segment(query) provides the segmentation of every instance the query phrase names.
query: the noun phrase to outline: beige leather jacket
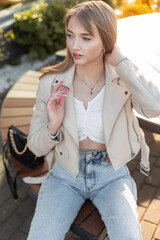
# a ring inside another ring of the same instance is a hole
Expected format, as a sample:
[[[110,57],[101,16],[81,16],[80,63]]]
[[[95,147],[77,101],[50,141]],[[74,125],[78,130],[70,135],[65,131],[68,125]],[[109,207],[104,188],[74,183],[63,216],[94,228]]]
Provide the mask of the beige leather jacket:
[[[140,73],[138,69],[131,61],[126,59],[118,64],[119,65],[115,68],[105,62],[106,79],[106,85],[103,110],[103,122],[105,142],[109,157],[114,168],[117,169],[135,157],[141,148],[141,153],[142,157],[141,161],[141,165],[147,172],[149,169],[149,149],[145,142],[143,132],[140,128],[136,116],[134,115],[133,108],[139,113],[149,118],[160,115],[160,82],[157,87],[156,84],[145,79]],[[79,171],[79,145],[78,136],[74,106],[73,91],[73,87],[72,82],[76,65],[73,65],[70,70],[63,74],[51,75],[45,77],[41,79],[38,88],[35,109],[31,122],[30,132],[28,138],[28,145],[31,151],[32,151],[38,156],[46,155],[47,159],[51,167],[51,163],[54,154],[57,162],[73,176],[76,177]],[[64,85],[70,88],[72,90],[65,99],[65,113],[63,122],[60,127],[60,141],[51,140],[47,133],[48,116],[46,108],[46,104],[51,93],[52,86],[54,86],[64,79]]]

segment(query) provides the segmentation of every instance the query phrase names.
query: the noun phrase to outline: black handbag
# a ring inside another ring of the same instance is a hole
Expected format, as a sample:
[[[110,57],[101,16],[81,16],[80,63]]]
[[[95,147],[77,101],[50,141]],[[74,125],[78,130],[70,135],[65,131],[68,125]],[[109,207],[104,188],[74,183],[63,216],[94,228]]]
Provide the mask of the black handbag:
[[[8,142],[10,151],[14,158],[26,166],[33,169],[40,164],[44,163],[44,157],[36,157],[35,154],[32,153],[27,146],[27,135],[26,135],[17,128],[14,126],[10,126],[8,132]]]
[[[18,199],[17,190],[17,186],[16,179],[17,175],[25,169],[28,168],[34,169],[39,165],[44,163],[44,156],[40,157],[36,157],[35,154],[30,151],[27,145],[27,135],[20,131],[19,129],[12,125],[13,126],[10,126],[8,130],[7,139],[6,143],[3,148],[3,161],[6,173],[7,180],[12,194],[15,199]],[[8,150],[10,150],[10,152],[15,159],[24,165],[16,174],[13,180],[6,163],[4,159],[7,158]]]

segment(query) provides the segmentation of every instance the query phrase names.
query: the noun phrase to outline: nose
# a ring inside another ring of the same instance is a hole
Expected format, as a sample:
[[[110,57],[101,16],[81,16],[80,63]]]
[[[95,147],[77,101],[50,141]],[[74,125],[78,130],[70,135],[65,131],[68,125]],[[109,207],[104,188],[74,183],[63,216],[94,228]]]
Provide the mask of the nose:
[[[80,48],[80,42],[78,38],[75,38],[73,44],[72,48],[74,49],[72,50],[80,50],[81,46]]]

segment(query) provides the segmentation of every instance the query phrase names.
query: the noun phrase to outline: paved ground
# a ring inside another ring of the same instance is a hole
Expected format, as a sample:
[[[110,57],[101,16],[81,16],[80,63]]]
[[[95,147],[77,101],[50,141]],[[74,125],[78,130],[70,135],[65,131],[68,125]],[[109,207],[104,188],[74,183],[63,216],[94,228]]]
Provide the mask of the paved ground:
[[[138,205],[139,219],[141,223],[142,230],[143,236],[143,240],[160,240],[160,135],[157,135],[146,132],[147,141],[150,146],[151,150],[151,155],[150,159],[152,167],[152,169],[149,177],[146,177],[139,172],[139,167],[138,158],[130,163],[129,166],[131,173],[137,184],[138,192]],[[20,200],[14,201],[11,196],[6,180],[4,169],[1,159],[0,160],[0,240],[26,240],[31,221],[35,207],[35,203],[19,184],[18,189]],[[67,235],[65,240],[77,240],[80,239],[69,231]],[[2,145],[1,143],[0,148],[2,151]]]

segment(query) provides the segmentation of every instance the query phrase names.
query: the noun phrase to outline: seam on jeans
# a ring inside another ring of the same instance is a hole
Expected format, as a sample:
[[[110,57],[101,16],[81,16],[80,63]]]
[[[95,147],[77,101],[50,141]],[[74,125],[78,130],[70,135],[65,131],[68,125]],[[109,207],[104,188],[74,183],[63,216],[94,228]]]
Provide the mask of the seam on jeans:
[[[129,170],[128,169],[126,165],[125,168],[126,166],[126,170],[128,174],[127,174],[130,179],[131,183],[131,188],[133,189],[131,189],[135,202],[137,202],[137,199],[135,199],[135,195],[136,193],[134,191],[134,185],[133,187],[134,183],[133,181],[135,180],[131,177]],[[139,235],[140,239],[137,240],[144,240],[142,238],[142,234],[140,224],[138,218],[137,221],[139,231]],[[137,213],[138,213],[138,212],[136,209]],[[137,206],[137,203],[136,204]]]
[[[134,195],[135,195],[133,191],[134,187],[133,189],[133,182],[131,176],[130,177],[131,184],[132,190],[131,188],[133,196],[135,199]],[[136,202],[136,199],[135,200]]]
[[[130,174],[126,164],[125,165],[125,169],[128,177],[129,175],[130,177]]]
[[[133,181],[128,168],[127,169],[127,165],[125,165],[126,173],[127,171],[127,176],[130,180],[131,184],[131,191],[133,195],[134,198],[135,193],[134,195],[134,190]],[[135,200],[136,202],[136,199]]]
[[[95,165],[94,163],[93,174],[93,182],[92,189],[96,184],[96,174],[95,169]]]

